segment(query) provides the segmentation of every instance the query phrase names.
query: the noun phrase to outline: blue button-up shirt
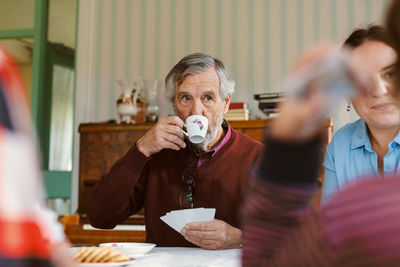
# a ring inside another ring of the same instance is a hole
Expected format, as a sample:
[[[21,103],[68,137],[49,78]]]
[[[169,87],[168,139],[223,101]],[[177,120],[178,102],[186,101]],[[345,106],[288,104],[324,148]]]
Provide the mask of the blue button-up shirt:
[[[322,201],[325,202],[341,190],[348,184],[358,180],[364,179],[372,175],[379,176],[378,163],[378,155],[372,148],[367,131],[367,127],[364,121],[360,119],[352,123],[347,124],[336,132],[330,144],[328,144],[324,162],[325,174],[322,197]],[[397,173],[400,162],[400,131],[388,145],[388,152],[385,156],[383,161],[384,175],[393,173]]]

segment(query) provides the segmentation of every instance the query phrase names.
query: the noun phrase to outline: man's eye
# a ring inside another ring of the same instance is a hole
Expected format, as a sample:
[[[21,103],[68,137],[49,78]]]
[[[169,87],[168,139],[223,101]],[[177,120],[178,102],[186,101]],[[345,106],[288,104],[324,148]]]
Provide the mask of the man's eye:
[[[183,96],[182,99],[184,101],[189,101],[190,99],[191,98],[187,96]]]
[[[205,99],[207,101],[211,101],[214,99],[210,96],[205,96],[204,100]]]

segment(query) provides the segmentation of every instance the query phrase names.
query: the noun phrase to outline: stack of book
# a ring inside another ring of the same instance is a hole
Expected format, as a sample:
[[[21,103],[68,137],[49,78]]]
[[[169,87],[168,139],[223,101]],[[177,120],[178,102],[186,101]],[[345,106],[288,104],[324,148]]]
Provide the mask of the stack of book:
[[[247,103],[243,102],[231,102],[229,108],[228,112],[224,115],[224,117],[227,121],[240,120],[249,120],[249,110],[247,106]]]
[[[258,101],[258,106],[259,110],[260,110],[269,117],[273,117],[277,115],[279,112],[278,104],[283,101],[284,101],[287,95],[287,93],[281,92],[270,92],[272,93],[268,93],[256,94],[254,95],[254,99]]]

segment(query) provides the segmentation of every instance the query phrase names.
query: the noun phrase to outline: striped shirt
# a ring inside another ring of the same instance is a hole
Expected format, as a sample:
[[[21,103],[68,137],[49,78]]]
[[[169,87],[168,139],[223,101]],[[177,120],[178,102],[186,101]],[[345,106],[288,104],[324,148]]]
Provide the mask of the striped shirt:
[[[281,143],[270,138],[267,142],[264,157],[258,170],[254,171],[254,177],[250,179],[247,199],[242,209],[244,219],[243,224],[245,243],[243,248],[242,261],[244,266],[400,266],[400,179],[394,177],[383,180],[371,178],[350,186],[338,194],[320,210],[314,210],[309,203],[318,188],[315,167],[319,164],[318,152],[321,145],[317,142],[300,145],[292,145]]]

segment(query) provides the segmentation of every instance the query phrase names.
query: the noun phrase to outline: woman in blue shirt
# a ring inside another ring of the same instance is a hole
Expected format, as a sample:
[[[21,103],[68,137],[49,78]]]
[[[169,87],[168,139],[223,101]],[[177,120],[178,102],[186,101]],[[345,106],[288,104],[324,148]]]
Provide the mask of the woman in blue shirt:
[[[380,26],[371,26],[365,29],[359,29],[353,32],[344,43],[344,47],[349,47],[351,51],[351,57],[371,81],[373,89],[363,95],[352,99],[352,104],[361,119],[346,125],[337,131],[327,149],[324,162],[325,174],[322,198],[322,202],[326,201],[351,182],[373,175],[378,175],[382,177],[389,173],[396,173],[400,162],[400,113],[399,104],[393,94],[394,89],[396,53],[392,39],[385,29]]]

